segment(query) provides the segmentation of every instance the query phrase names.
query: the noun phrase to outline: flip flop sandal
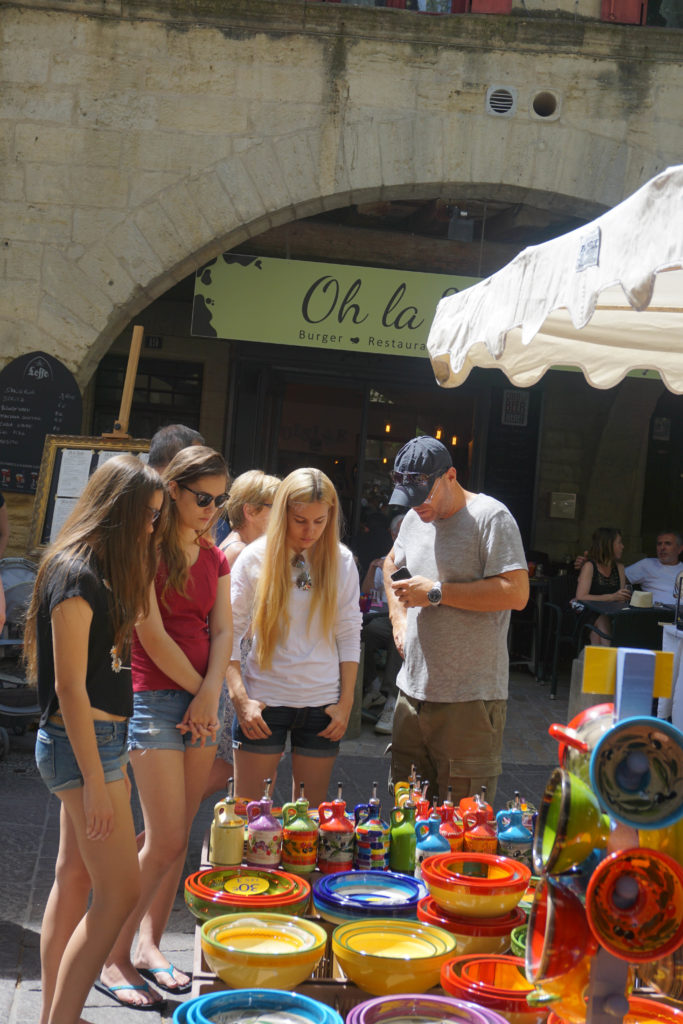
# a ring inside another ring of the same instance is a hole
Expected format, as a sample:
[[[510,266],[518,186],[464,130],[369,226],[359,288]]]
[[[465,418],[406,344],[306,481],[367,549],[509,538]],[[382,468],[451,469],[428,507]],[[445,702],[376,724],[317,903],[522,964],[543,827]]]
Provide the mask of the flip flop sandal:
[[[190,991],[192,986],[191,978],[187,983],[181,985],[169,986],[158,980],[157,974],[168,974],[174,978],[176,969],[171,962],[167,967],[149,968],[136,968],[141,976],[146,978],[152,982],[157,987],[162,990],[171,994],[184,994]]]
[[[166,999],[160,999],[151,1002],[142,1004],[136,1004],[124,1001],[118,997],[117,992],[127,990],[142,991],[152,995],[153,993],[147,984],[141,985],[122,984],[109,986],[97,979],[94,984],[94,988],[115,1001],[121,1006],[134,1010],[145,1011],[154,1011],[159,1012],[166,1004]]]

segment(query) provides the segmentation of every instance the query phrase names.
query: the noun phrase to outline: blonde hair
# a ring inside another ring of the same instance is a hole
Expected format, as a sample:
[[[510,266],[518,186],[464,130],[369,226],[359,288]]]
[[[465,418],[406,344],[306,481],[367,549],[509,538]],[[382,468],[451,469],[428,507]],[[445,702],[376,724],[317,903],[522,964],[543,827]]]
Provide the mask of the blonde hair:
[[[24,657],[29,677],[35,680],[37,672],[37,648],[36,619],[42,600],[51,581],[79,558],[88,558],[91,552],[96,556],[103,579],[109,583],[113,597],[111,608],[115,645],[121,658],[125,658],[128,652],[132,628],[138,617],[149,613],[149,593],[156,571],[157,535],[148,532],[150,499],[161,490],[164,497],[159,525],[163,527],[168,500],[160,475],[133,455],[113,456],[94,472],[55,541],[45,552],[36,579],[33,595],[27,612],[24,639]]]
[[[205,446],[191,445],[178,452],[163,472],[163,479],[166,486],[173,480],[180,486],[189,486],[205,476],[221,476],[226,478],[226,491],[229,486],[230,480],[226,463],[221,454]],[[166,525],[161,534],[160,550],[167,572],[161,595],[163,602],[167,590],[171,587],[183,596],[187,598],[186,589],[190,568],[187,558],[179,540],[179,516],[176,503],[172,500]],[[218,514],[216,509],[216,513],[206,530],[210,530]],[[202,534],[197,537],[198,545],[205,534]],[[213,543],[209,536],[209,544]]]
[[[319,613],[323,634],[332,634],[336,617],[340,537],[340,509],[337,493],[330,479],[317,468],[296,469],[284,479],[277,490],[267,529],[265,550],[262,568],[255,591],[252,625],[256,638],[255,654],[261,668],[270,668],[275,647],[286,642],[290,624],[288,605],[291,582],[291,568],[292,553],[287,543],[288,511],[296,504],[324,503],[329,505],[329,514],[323,533],[310,551],[308,561],[312,583],[312,598],[308,621],[309,625],[314,615]]]
[[[260,511],[266,504],[272,504],[277,489],[281,481],[277,476],[266,475],[262,470],[254,469],[241,474],[234,480],[230,489],[230,494],[226,509],[229,522],[232,529],[237,530],[245,524],[244,505],[252,505],[256,511]]]

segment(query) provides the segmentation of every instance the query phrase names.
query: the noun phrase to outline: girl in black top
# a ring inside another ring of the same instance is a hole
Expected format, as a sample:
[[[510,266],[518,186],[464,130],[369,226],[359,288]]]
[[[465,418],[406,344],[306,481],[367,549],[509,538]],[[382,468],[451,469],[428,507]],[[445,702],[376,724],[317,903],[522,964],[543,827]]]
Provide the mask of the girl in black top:
[[[627,586],[624,567],[620,560],[623,554],[624,546],[620,531],[615,528],[600,527],[594,532],[588,556],[582,567],[578,578],[576,596],[577,601],[605,602],[626,601],[630,600],[630,590]],[[601,637],[599,633],[591,630],[591,644],[610,646],[610,629],[608,617],[592,612],[593,623],[607,637]]]
[[[41,563],[25,626],[25,654],[29,676],[36,678],[42,712],[35,753],[42,778],[60,800],[60,842],[53,886],[47,903],[41,933],[42,1024],[79,1024],[83,1005],[120,928],[138,898],[140,889],[137,849],[125,767],[127,760],[127,720],[132,711],[132,681],[126,662],[133,623],[148,611],[148,597],[156,566],[155,529],[167,501],[160,476],[132,455],[114,456],[93,474],[76,506]],[[152,1002],[151,993],[135,992],[138,1002]]]

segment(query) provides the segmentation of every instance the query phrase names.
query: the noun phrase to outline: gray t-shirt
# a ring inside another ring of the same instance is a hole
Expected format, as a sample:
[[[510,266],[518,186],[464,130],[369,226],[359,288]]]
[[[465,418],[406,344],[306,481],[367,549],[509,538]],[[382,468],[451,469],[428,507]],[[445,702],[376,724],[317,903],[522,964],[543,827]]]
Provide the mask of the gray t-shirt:
[[[414,699],[448,703],[479,700],[507,699],[509,666],[507,638],[510,611],[482,612],[456,609],[441,605],[408,609],[405,645],[405,661],[397,679],[398,687]],[[407,513],[394,546],[394,558],[397,568],[405,564],[411,573],[442,582],[467,582],[498,575],[509,570],[526,569],[526,559],[518,527],[510,512],[501,502],[479,493],[465,507],[449,518],[424,524],[413,510]]]

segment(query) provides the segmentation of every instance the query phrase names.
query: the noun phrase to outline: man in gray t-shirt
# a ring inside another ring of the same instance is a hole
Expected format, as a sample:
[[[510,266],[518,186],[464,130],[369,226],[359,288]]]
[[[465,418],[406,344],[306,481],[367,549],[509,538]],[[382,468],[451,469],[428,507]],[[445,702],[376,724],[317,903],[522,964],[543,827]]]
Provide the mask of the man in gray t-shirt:
[[[455,803],[485,786],[492,802],[499,774],[508,688],[507,632],[510,610],[525,607],[529,592],[526,560],[518,527],[507,508],[491,497],[463,490],[447,449],[433,437],[421,436],[407,443],[396,456],[394,472],[395,489],[389,503],[410,507],[393,548],[384,563],[385,585],[396,645],[405,660],[397,679],[399,694],[394,715],[392,742],[392,780],[406,779],[413,763],[424,781],[429,780],[431,797],[445,798],[450,785]],[[405,567],[410,578],[392,581],[391,573]]]

